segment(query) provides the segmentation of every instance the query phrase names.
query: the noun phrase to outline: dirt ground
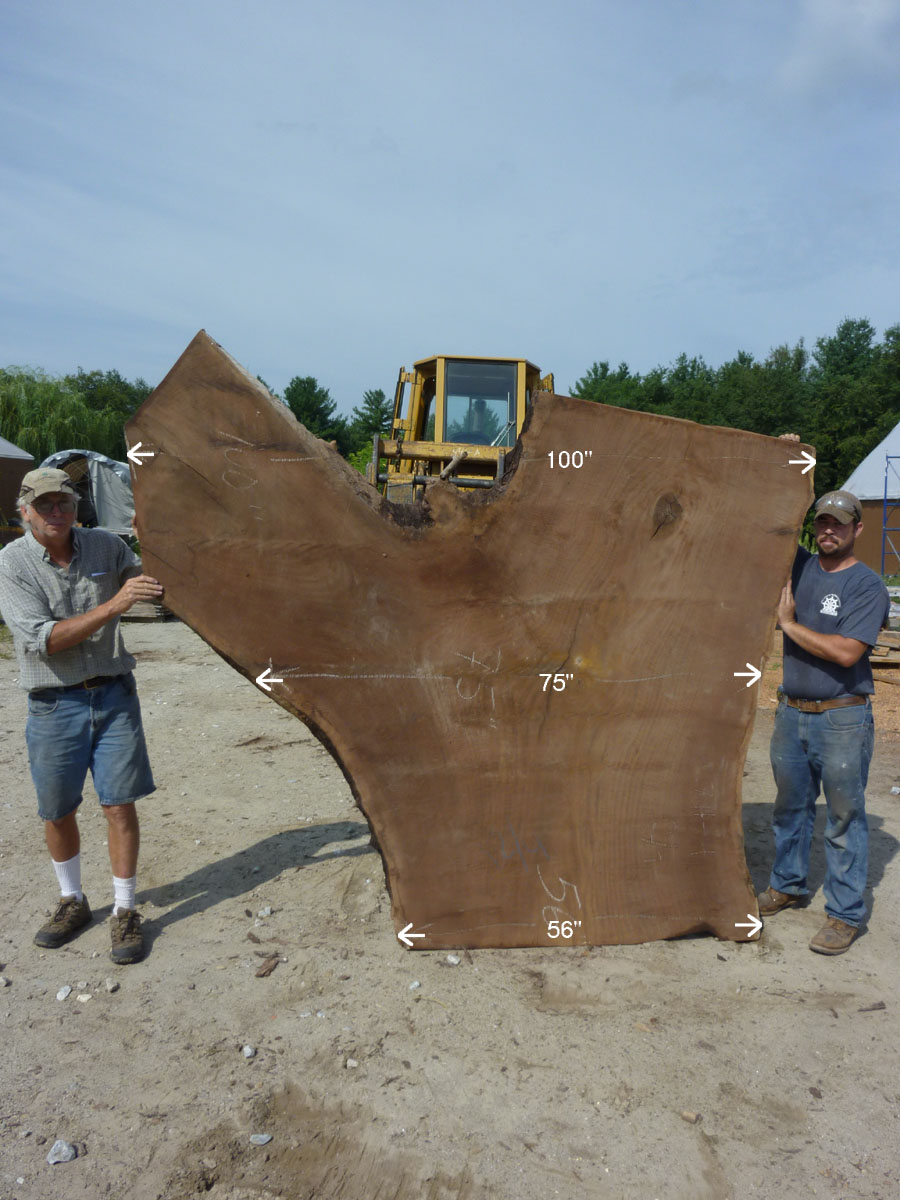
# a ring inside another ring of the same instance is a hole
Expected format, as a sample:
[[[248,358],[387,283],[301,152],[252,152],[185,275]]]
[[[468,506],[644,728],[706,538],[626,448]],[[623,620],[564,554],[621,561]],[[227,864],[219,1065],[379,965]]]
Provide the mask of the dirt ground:
[[[900,909],[900,798],[890,791],[900,780],[900,689],[879,684],[875,718],[881,725],[868,794],[871,825],[871,922],[848,954],[828,959],[806,949],[822,920],[821,813],[810,906],[770,918],[758,943],[719,942],[710,936],[614,948],[460,952],[405,951],[391,929],[382,865],[339,769],[306,729],[224,664],[186,626],[172,622],[127,625],[126,639],[139,658],[138,678],[158,792],[141,803],[143,843],[138,892],[151,948],[142,964],[117,969],[107,960],[110,889],[103,820],[90,793],[82,809],[84,880],[97,920],[65,949],[42,952],[31,941],[55,895],[23,750],[24,705],[12,660],[0,661],[0,974],[2,1090],[0,1094],[0,1197],[21,1200],[179,1200],[208,1195],[220,1200],[537,1200],[582,1198],[696,1200],[774,1196],[884,1198],[900,1195],[900,961],[895,940]],[[744,815],[749,866],[757,887],[767,883],[771,783],[767,754],[778,665],[767,671],[745,774]],[[75,1161],[49,1166],[46,1155],[58,1137],[77,1146]]]

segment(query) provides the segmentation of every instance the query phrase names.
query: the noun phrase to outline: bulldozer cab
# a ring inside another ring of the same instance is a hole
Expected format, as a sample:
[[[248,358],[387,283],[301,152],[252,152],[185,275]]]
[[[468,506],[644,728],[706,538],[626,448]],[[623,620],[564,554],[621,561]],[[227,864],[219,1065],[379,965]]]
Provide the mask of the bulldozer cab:
[[[411,372],[401,367],[395,393],[391,438],[376,438],[367,477],[381,488],[388,499],[408,503],[418,498],[429,479],[440,476],[464,489],[491,487],[503,474],[505,454],[516,443],[535,391],[553,389],[553,375],[541,377],[539,368],[526,359],[436,356],[416,361]]]

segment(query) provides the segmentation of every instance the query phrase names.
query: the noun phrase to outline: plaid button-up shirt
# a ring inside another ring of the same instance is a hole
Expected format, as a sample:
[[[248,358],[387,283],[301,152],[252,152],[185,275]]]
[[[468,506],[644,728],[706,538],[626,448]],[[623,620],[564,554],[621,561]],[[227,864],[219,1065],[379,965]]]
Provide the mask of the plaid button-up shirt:
[[[20,673],[20,686],[29,691],[80,683],[95,676],[126,674],[136,663],[125,648],[116,617],[78,644],[50,656],[46,645],[55,622],[85,613],[113,597],[127,578],[141,573],[140,562],[121,538],[104,530],[73,529],[73,558],[66,568],[53,563],[46,549],[29,532],[0,551],[0,612],[12,632]]]

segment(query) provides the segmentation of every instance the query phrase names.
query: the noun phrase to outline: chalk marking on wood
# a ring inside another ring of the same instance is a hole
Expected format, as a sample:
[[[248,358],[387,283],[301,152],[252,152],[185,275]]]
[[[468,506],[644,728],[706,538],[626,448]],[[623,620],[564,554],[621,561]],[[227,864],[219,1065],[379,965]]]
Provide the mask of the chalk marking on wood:
[[[577,886],[561,877],[557,877],[558,882],[563,885],[563,891],[562,895],[558,896],[551,892],[543,878],[539,864],[535,864],[539,879],[544,890],[549,897],[559,904],[565,900],[567,890],[570,886],[574,893],[576,903],[581,910],[582,906]]]
[[[253,447],[254,443],[245,440],[232,433],[220,430],[216,430],[217,434],[222,437],[228,438],[232,440],[240,442],[244,445]]]
[[[257,485],[258,479],[232,460],[229,456],[236,453],[240,455],[244,451],[236,447],[229,447],[224,449],[223,454],[229,466],[221,476],[222,482],[234,490],[246,490]],[[250,482],[233,483],[226,477],[230,475],[237,475],[245,477]]]

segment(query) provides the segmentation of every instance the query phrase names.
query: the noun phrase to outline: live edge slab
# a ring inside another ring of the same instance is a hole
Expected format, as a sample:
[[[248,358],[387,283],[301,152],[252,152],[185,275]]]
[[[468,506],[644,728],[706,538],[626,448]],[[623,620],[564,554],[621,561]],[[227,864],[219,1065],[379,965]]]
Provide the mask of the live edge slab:
[[[742,849],[741,778],[758,692],[735,672],[762,665],[812,489],[795,442],[540,394],[501,485],[468,495],[437,480],[419,505],[391,504],[202,331],[126,427],[129,445],[153,454],[132,470],[144,569],[165,584],[165,603],[248,680],[271,680],[271,698],[309,725],[341,765],[383,858],[396,932],[412,924],[417,949],[632,943],[707,931],[723,939],[747,938],[747,915],[758,913]],[[588,453],[580,468],[561,466],[560,451]]]

